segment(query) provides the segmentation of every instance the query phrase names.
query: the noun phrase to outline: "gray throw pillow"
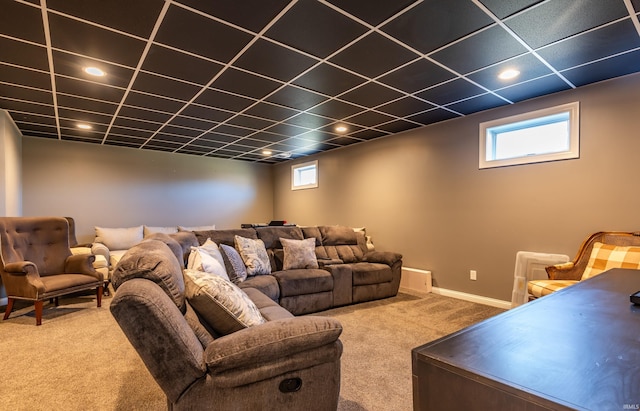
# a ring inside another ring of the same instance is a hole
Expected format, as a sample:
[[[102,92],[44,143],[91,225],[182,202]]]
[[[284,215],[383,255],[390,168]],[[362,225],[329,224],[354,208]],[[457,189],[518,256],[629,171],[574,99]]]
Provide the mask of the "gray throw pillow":
[[[315,238],[310,238],[303,240],[294,240],[282,238],[279,240],[283,246],[283,251],[284,255],[283,260],[283,270],[314,268],[319,268],[315,252]]]
[[[234,283],[238,284],[243,281],[247,278],[247,271],[243,261],[236,249],[232,247],[222,243],[219,247],[222,255],[226,270],[230,280]]]
[[[256,275],[266,275],[271,273],[271,263],[263,241],[259,239],[252,239],[239,236],[234,237],[235,245],[247,269],[247,273],[249,276]]]

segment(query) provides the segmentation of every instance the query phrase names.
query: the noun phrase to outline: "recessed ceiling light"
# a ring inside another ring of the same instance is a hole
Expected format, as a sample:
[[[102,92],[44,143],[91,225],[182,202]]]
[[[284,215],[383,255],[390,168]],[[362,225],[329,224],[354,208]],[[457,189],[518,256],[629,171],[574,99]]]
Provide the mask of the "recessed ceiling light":
[[[104,71],[96,67],[85,67],[84,70],[86,73],[95,76],[105,76],[106,74]]]
[[[521,72],[515,69],[507,69],[503,71],[497,76],[501,79],[506,80],[511,79],[517,77],[520,73]]]
[[[92,126],[88,124],[80,123],[78,123],[77,126],[77,128],[85,130],[89,130],[92,129]]]
[[[335,127],[335,131],[339,133],[343,133],[347,131],[349,129],[344,125],[340,125]]]
[[[262,153],[264,155],[271,155],[272,153],[272,151],[268,150],[263,150]]]

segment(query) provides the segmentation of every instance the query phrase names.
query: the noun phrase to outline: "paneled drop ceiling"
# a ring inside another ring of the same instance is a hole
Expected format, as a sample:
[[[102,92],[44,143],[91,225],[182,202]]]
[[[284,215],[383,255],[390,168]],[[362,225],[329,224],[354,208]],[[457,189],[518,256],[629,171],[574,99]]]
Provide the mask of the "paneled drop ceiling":
[[[390,135],[402,131],[640,71],[640,0],[319,0],[178,0],[44,0],[0,1],[0,108],[8,111],[24,135],[29,136],[269,163],[274,163]],[[519,77],[502,81],[496,76],[507,67],[521,71]],[[97,78],[82,71],[87,67],[98,67],[107,74]],[[336,131],[338,125],[346,126],[346,131]]]

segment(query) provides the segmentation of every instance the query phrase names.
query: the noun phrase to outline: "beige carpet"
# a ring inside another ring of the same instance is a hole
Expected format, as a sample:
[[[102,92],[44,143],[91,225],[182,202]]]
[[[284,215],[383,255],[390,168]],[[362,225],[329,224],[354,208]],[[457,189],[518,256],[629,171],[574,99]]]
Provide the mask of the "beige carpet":
[[[2,380],[0,384],[0,410],[165,410],[166,405],[164,396],[111,316],[108,308],[111,298],[103,299],[103,308],[97,309],[93,298],[88,296],[60,300],[60,307],[45,305],[42,327],[36,327],[32,308],[25,306],[12,313],[10,319],[0,322],[0,362],[2,369]],[[431,294],[423,295],[401,293],[393,298],[334,309],[321,313],[338,319],[343,325],[342,381],[339,411],[412,410],[411,349],[503,311],[499,309]]]

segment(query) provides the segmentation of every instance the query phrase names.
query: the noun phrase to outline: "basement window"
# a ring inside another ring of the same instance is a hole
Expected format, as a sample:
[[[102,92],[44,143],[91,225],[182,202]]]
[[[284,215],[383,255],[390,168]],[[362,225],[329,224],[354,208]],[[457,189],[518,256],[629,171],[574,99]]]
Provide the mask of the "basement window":
[[[292,184],[291,189],[296,190],[312,188],[318,187],[318,160],[304,163],[291,166],[292,176]]]
[[[479,169],[488,168],[579,158],[579,103],[576,102],[487,122],[480,123],[479,148]]]

